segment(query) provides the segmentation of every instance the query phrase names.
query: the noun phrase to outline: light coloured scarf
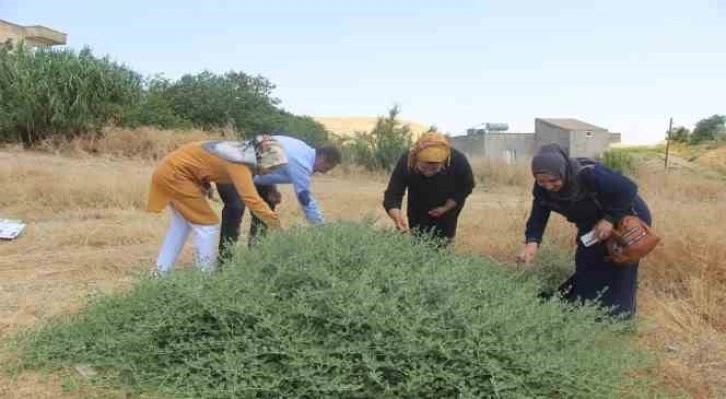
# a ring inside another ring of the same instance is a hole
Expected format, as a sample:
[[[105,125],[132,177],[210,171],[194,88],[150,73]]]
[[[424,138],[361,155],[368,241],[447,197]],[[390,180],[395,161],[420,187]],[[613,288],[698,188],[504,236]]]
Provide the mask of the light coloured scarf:
[[[266,136],[257,136],[254,140],[238,141],[206,141],[201,145],[205,150],[229,162],[249,165],[258,171],[263,170],[268,171],[287,164],[288,160],[281,144],[273,138],[265,135]]]

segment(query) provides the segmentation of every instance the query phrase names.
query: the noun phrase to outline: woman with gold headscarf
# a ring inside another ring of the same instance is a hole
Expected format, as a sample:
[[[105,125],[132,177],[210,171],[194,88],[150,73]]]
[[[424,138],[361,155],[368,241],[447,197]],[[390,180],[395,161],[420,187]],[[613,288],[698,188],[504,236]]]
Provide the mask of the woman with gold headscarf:
[[[415,233],[430,233],[437,237],[445,239],[448,244],[455,238],[459,215],[467,198],[471,193],[475,185],[471,168],[465,156],[451,147],[447,137],[437,132],[429,132],[422,135],[408,152],[400,158],[390,178],[384,197],[383,206],[400,231],[407,232],[411,229]],[[404,195],[408,190],[407,218],[403,214],[401,208]]]

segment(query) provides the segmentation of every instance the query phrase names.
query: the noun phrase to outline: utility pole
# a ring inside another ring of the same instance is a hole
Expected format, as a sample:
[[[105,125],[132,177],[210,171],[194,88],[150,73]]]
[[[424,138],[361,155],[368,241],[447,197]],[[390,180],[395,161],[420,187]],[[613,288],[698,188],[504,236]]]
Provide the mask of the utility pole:
[[[670,119],[668,131],[667,136],[667,141],[665,155],[665,167],[666,173],[668,170],[669,147],[671,140],[671,135],[673,120],[672,116]]]

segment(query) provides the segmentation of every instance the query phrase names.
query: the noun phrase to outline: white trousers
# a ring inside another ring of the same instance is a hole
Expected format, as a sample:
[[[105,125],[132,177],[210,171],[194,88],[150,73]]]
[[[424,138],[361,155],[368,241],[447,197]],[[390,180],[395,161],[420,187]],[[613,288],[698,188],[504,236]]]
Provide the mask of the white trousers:
[[[216,265],[218,251],[219,225],[200,225],[191,223],[184,218],[171,204],[169,208],[171,212],[171,221],[156,262],[158,271],[163,275],[169,273],[181,252],[190,232],[192,232],[195,247],[196,263],[196,267],[202,271],[207,272],[213,271]]]

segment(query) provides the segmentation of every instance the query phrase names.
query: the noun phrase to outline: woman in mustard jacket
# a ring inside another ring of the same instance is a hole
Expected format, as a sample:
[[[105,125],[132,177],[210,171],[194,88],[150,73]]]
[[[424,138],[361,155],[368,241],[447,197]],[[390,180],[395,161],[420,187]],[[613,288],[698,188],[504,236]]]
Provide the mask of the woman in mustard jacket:
[[[194,236],[196,255],[196,266],[203,271],[213,271],[217,257],[217,243],[219,231],[219,220],[206,198],[206,193],[210,183],[233,183],[244,203],[258,218],[271,228],[280,228],[280,222],[276,213],[261,199],[254,186],[253,175],[266,173],[288,162],[279,143],[268,137],[262,137],[254,140],[242,142],[234,141],[210,141],[189,143],[167,155],[153,173],[147,207],[147,211],[159,213],[169,206],[171,213],[171,222],[156,262],[158,272],[163,275],[167,274],[172,268],[185,243],[190,231]]]

